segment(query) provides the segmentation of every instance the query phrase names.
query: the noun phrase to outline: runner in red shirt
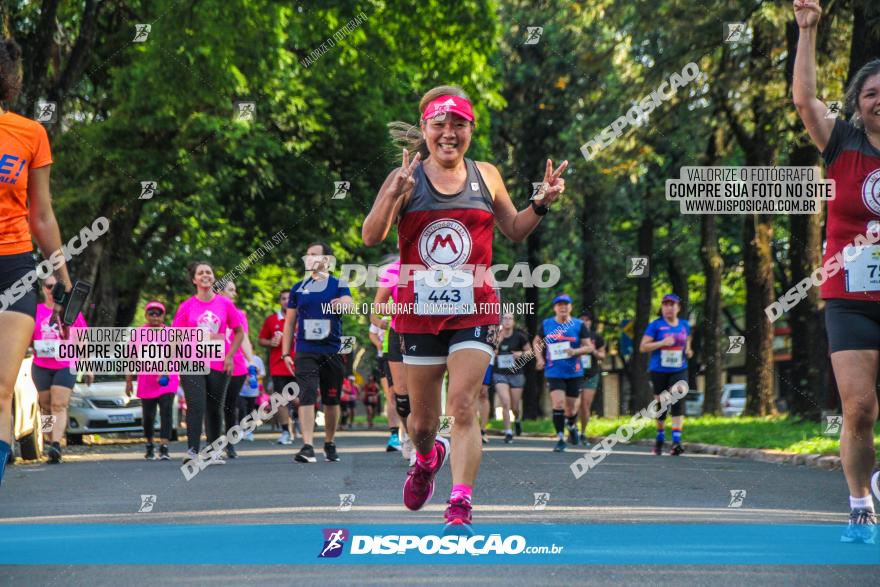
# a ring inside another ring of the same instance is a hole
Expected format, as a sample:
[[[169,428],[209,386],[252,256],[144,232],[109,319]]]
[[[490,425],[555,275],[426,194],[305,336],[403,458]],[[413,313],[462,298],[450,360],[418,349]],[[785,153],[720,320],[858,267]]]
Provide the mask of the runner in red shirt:
[[[822,151],[828,178],[836,181],[835,199],[828,202],[826,229],[827,239],[823,267],[842,253],[841,270],[822,283],[821,296],[826,300],[825,318],[832,364],[842,404],[841,458],[850,493],[851,511],[848,528],[840,539],[845,542],[874,542],[876,518],[869,487],[875,459],[873,429],[879,412],[875,387],[880,349],[880,244],[852,247],[856,239],[870,236],[875,242],[880,231],[880,59],[869,62],[856,73],[847,89],[844,110],[854,114],[851,122],[830,115],[828,107],[817,98],[815,46],[821,8],[816,0],[795,0],[794,10],[800,33],[794,70],[793,95],[795,106],[815,145]]]
[[[388,175],[363,226],[362,235],[367,247],[381,243],[397,221],[401,266],[398,301],[403,306],[396,316],[395,330],[400,333],[412,409],[407,424],[417,451],[417,460],[408,473],[404,488],[404,504],[411,510],[421,509],[432,497],[435,475],[447,459],[449,443],[436,434],[441,413],[441,384],[448,367],[449,376],[447,406],[455,421],[451,434],[457,451],[452,460],[453,489],[446,512],[447,532],[471,532],[471,495],[481,460],[482,449],[476,402],[483,376],[492,357],[499,319],[498,299],[485,271],[492,263],[492,240],[496,222],[504,235],[516,242],[524,240],[538,225],[549,204],[558,199],[564,188],[563,174],[567,161],[554,171],[551,161],[547,161],[543,199],[518,213],[494,164],[465,159],[471,140],[475,120],[471,102],[460,88],[446,85],[430,90],[420,101],[421,129],[400,123],[392,124],[392,135],[409,143],[402,156],[402,166]]]
[[[373,429],[373,420],[378,410],[379,400],[379,388],[376,382],[375,377],[371,375],[369,381],[363,386],[363,402],[366,408],[368,428]]]
[[[269,349],[269,374],[272,380],[273,392],[279,392],[289,383],[295,381],[283,359],[281,342],[283,335],[285,313],[289,297],[289,289],[283,289],[279,295],[280,309],[266,318],[259,333],[258,340],[259,345]],[[277,413],[279,423],[282,429],[281,435],[277,441],[278,444],[291,445],[295,439],[295,422],[292,422],[291,413],[296,420],[297,408],[297,403],[295,400],[284,409],[280,409]],[[292,352],[295,352],[295,336],[291,343]]]

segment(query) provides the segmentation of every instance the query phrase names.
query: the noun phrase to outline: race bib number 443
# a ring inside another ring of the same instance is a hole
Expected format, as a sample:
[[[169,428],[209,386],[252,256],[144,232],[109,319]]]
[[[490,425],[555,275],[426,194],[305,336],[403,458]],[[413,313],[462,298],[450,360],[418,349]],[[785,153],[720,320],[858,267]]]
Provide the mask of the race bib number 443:
[[[471,273],[464,271],[438,269],[414,272],[414,310],[416,315],[446,315],[471,314],[475,312],[473,284],[474,279]]]

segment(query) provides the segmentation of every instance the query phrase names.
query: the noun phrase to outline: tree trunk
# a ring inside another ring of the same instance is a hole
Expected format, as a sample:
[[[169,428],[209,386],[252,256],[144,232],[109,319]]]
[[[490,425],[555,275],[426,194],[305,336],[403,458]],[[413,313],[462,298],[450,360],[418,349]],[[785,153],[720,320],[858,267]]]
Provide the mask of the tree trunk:
[[[706,279],[705,298],[701,323],[702,341],[701,347],[702,361],[705,366],[704,414],[718,414],[720,410],[720,403],[723,380],[723,360],[721,334],[721,283],[724,264],[719,250],[715,215],[705,214],[701,220],[701,258]]]
[[[705,414],[720,414],[720,402],[723,379],[723,369],[724,365],[721,344],[721,285],[724,262],[719,249],[715,214],[706,214],[701,216],[701,261],[706,281],[703,309],[700,326],[701,331],[700,358],[704,366],[705,385],[703,410]],[[720,131],[715,131],[710,138],[702,164],[708,166],[716,165],[718,158],[718,143],[721,139]]]
[[[783,382],[791,413],[801,417],[818,420],[821,414],[821,400],[829,361],[827,353],[827,340],[822,312],[819,306],[820,301],[819,288],[811,287],[806,293],[806,297],[791,309],[788,319],[791,330],[792,356],[790,381]],[[791,282],[795,284],[806,278],[822,263],[821,214],[809,215],[794,214],[789,219],[791,236],[790,249]],[[801,144],[793,152],[789,163],[794,166],[805,166],[818,165],[818,151],[810,144]]]
[[[767,319],[764,310],[773,300],[773,270],[770,244],[772,233],[772,226],[768,218],[757,215],[747,215],[744,224],[746,296],[746,353],[747,398],[745,411],[747,415],[767,415],[776,413],[775,400],[773,346],[773,324]]]
[[[848,80],[852,80],[858,69],[870,61],[880,56],[880,4],[875,0],[853,0],[853,23]]]
[[[630,413],[635,413],[650,403],[653,394],[650,388],[647,370],[650,355],[639,351],[638,346],[651,318],[652,286],[652,281],[650,260],[652,259],[654,239],[654,220],[651,214],[645,213],[638,230],[638,255],[649,259],[649,276],[637,278],[636,315],[634,327],[634,352],[629,364],[631,387],[631,394],[629,404]]]
[[[598,225],[598,199],[585,194],[583,200],[581,210],[581,253],[582,263],[581,286],[581,296],[582,306],[592,313],[594,322],[594,329],[598,324],[595,305],[598,298],[596,287],[598,272],[598,261],[599,257],[596,253],[596,232]]]

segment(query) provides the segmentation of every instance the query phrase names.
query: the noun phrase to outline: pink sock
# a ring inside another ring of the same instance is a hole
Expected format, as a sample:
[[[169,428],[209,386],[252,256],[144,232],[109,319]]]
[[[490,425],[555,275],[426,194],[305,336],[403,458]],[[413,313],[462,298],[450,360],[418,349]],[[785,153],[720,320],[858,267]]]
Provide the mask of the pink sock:
[[[416,459],[418,464],[424,467],[432,467],[436,462],[438,456],[436,448],[436,445],[433,445],[429,454],[427,455],[423,455],[417,452]]]
[[[450,497],[450,501],[460,500],[464,500],[471,504],[472,498],[472,487],[468,485],[464,484],[454,484],[451,493]]]

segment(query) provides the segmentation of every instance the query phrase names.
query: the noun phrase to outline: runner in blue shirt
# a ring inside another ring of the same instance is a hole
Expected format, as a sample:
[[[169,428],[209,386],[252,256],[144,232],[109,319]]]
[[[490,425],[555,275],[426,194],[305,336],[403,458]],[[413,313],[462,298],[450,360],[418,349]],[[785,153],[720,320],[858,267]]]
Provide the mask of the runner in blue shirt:
[[[539,325],[537,335],[533,341],[536,357],[536,369],[545,371],[545,376],[550,390],[553,413],[553,421],[557,436],[557,442],[553,450],[558,453],[565,450],[564,428],[568,427],[570,443],[576,446],[579,440],[577,424],[578,402],[583,374],[583,368],[579,357],[595,350],[585,323],[571,315],[572,299],[566,293],[555,297],[553,301],[555,317],[546,319]]]
[[[691,343],[691,329],[688,321],[678,318],[681,300],[677,295],[671,293],[664,296],[661,305],[661,317],[651,322],[646,329],[640,344],[640,352],[651,353],[649,367],[650,378],[655,397],[659,401],[659,394],[676,389],[682,394],[682,399],[671,404],[657,419],[657,433],[654,451],[654,455],[661,455],[665,438],[665,420],[667,411],[672,412],[672,455],[676,456],[684,452],[681,443],[681,432],[683,421],[684,396],[689,390],[688,380],[687,359],[692,356]]]
[[[326,460],[334,462],[339,460],[334,440],[339,414],[339,405],[345,368],[340,355],[342,328],[341,314],[352,310],[352,298],[349,288],[329,273],[331,249],[326,243],[316,242],[309,245],[304,261],[310,275],[294,285],[290,292],[282,340],[282,356],[291,374],[295,373],[300,388],[299,417],[304,444],[294,458],[299,463],[316,463],[313,445],[316,400],[319,387],[325,418],[325,438],[324,451]],[[296,327],[296,358],[290,356],[291,340],[295,323]]]

